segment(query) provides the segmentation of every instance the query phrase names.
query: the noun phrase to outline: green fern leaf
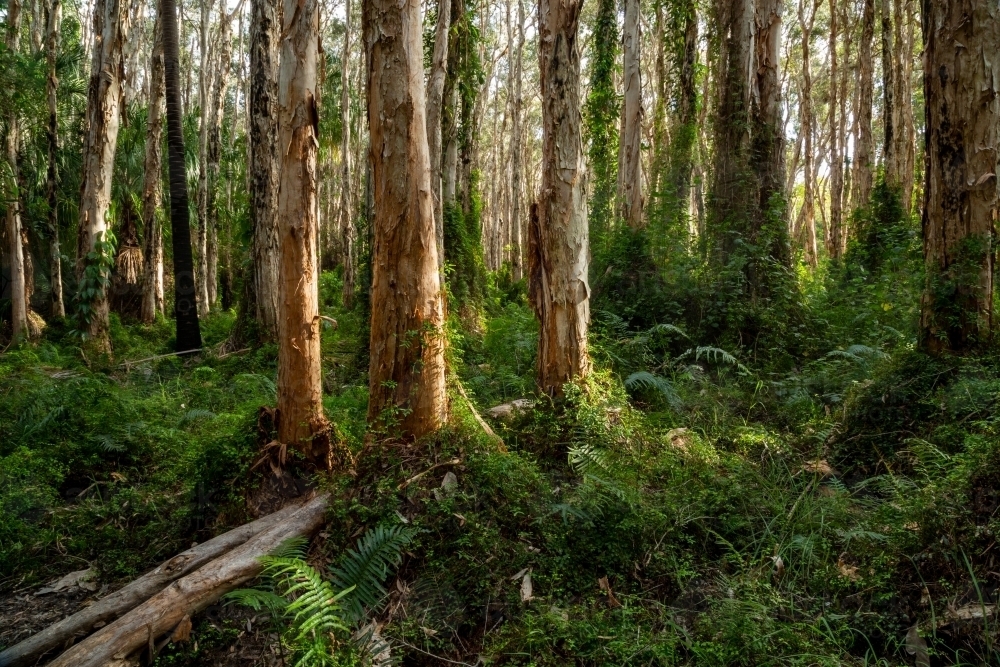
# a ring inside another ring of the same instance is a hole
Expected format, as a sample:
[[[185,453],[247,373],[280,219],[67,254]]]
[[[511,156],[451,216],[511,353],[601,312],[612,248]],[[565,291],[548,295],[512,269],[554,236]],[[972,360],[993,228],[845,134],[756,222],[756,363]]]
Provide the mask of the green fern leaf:
[[[391,527],[379,526],[366,532],[354,548],[344,554],[337,565],[331,569],[336,586],[347,593],[343,603],[347,618],[352,624],[361,621],[365,616],[365,609],[376,609],[387,594],[383,584],[391,569],[399,565],[402,550],[418,534],[416,529],[398,525]]]

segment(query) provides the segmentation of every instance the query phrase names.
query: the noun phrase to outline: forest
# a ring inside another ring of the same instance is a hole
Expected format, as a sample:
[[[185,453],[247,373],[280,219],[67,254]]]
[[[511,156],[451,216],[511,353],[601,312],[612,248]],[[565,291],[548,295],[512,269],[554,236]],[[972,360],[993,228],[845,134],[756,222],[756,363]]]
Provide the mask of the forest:
[[[685,666],[1000,666],[1000,345],[994,320],[1000,161],[1000,0],[200,0],[0,0],[0,667]]]

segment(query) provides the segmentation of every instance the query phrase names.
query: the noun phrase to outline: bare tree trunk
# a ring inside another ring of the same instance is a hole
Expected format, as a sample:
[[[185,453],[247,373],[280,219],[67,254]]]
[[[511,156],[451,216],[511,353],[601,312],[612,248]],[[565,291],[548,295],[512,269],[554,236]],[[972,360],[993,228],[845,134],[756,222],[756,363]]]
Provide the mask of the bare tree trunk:
[[[872,122],[873,110],[873,49],[875,13],[874,0],[863,0],[862,30],[858,66],[858,108],[855,113],[857,126],[853,182],[852,207],[857,208],[867,205],[870,198],[872,188],[873,138]]]
[[[923,218],[924,254],[928,277],[921,307],[920,346],[931,353],[966,352],[991,336],[995,245],[993,228],[998,215],[998,173],[1000,169],[1000,48],[1000,12],[995,3],[978,0],[923,0],[925,110],[927,122],[925,208]]]
[[[845,60],[840,68],[840,81],[832,83],[839,86],[838,100],[838,123],[836,127],[839,150],[839,162],[834,166],[839,175],[839,235],[836,240],[837,257],[842,257],[846,250],[849,233],[849,217],[845,218],[844,209],[851,189],[850,172],[846,167],[848,143],[847,128],[848,109],[847,104],[850,76],[852,69],[851,55],[854,35],[847,6],[842,4],[838,23],[845,36],[844,43]],[[831,214],[831,226],[833,218]]]
[[[840,127],[841,127],[839,95],[838,62],[839,18],[835,0],[830,0],[830,33],[829,37],[830,83],[829,110],[831,151],[830,168],[830,221],[828,233],[829,240],[827,249],[829,256],[833,259],[839,258],[842,250],[841,241],[843,182],[843,165]]]
[[[210,92],[211,54],[209,50],[209,29],[211,0],[201,0],[201,20],[199,34],[200,55],[201,61],[199,71],[199,143],[198,162],[199,166],[198,185],[196,198],[198,223],[197,242],[198,267],[196,284],[198,289],[198,311],[200,316],[207,316],[212,304],[209,297],[208,254],[208,192],[209,188],[208,169],[208,142],[210,119]]]
[[[543,151],[542,180],[538,202],[533,208],[529,228],[529,299],[540,324],[537,367],[539,388],[546,393],[561,394],[565,382],[586,377],[591,369],[587,338],[590,290],[588,282],[589,242],[585,185],[586,168],[582,143],[580,99],[580,55],[577,39],[582,0],[553,1],[540,0],[538,7],[539,57],[543,126]]]
[[[619,215],[633,230],[643,227],[643,215],[644,197],[642,188],[641,140],[643,113],[640,61],[641,55],[641,40],[639,0],[625,0],[625,16],[623,32],[624,98],[619,155],[618,184]]]
[[[243,308],[253,312],[263,340],[276,340],[278,323],[278,235],[276,222],[278,186],[277,112],[278,40],[278,12],[276,0],[251,0],[250,45],[250,138],[250,212],[252,236],[251,247],[251,274],[248,278],[248,292],[253,290]]]
[[[162,231],[157,213],[161,197],[161,184],[164,81],[162,23],[158,15],[154,27],[154,40],[150,66],[143,191],[142,200],[142,217],[144,225],[144,279],[141,318],[144,323],[151,324],[155,319],[156,313],[163,313],[163,264]]]
[[[21,240],[20,194],[17,187],[18,175],[19,123],[16,112],[12,111],[8,117],[6,141],[6,157],[9,167],[14,196],[8,204],[5,218],[11,280],[12,337],[15,342],[28,338],[28,302],[26,296],[26,285],[25,262]],[[7,11],[7,48],[12,53],[17,53],[19,46],[20,20],[21,9],[20,0],[10,0]]]
[[[901,61],[897,79],[897,95],[899,116],[897,128],[899,139],[898,155],[903,205],[907,213],[912,209],[915,172],[915,148],[916,134],[912,102],[913,94],[912,78],[913,74],[914,23],[913,6],[914,0],[905,0],[905,12],[900,11],[897,20],[901,24],[905,22],[907,31],[904,36],[900,27],[899,49]]]
[[[318,140],[317,71],[319,36],[319,0],[284,0],[278,94],[278,139],[280,170],[277,210],[278,235],[280,251],[279,273],[278,362],[278,441],[301,448],[309,459],[328,469],[332,466],[328,423],[323,412],[318,291],[318,261],[317,180],[316,175]]]
[[[57,59],[59,48],[61,17],[61,0],[52,0],[47,9],[46,52],[47,59],[48,145],[48,163],[47,186],[48,220],[50,239],[50,251],[49,255],[52,314],[54,318],[65,318],[65,313],[62,280],[62,252],[60,247],[57,192],[58,188],[58,94]]]
[[[96,250],[98,241],[105,241],[109,230],[107,216],[111,195],[112,176],[120,119],[122,88],[121,75],[122,46],[124,31],[122,9],[119,0],[96,0],[94,7],[94,46],[87,109],[87,132],[84,138],[82,163],[83,181],[79,214],[78,258],[77,279],[83,281],[88,264],[92,264],[87,255]],[[109,323],[109,309],[106,288],[97,284],[97,293],[90,301],[87,333],[98,350],[110,352]]]
[[[423,68],[420,1],[371,0],[362,4],[368,79],[368,117],[374,203],[374,240],[372,260],[369,421],[388,428],[397,425],[404,436],[421,437],[438,429],[447,419],[444,350],[444,303],[437,249],[428,145]]]
[[[442,110],[449,51],[449,35],[451,23],[451,0],[438,0],[436,30],[427,95],[427,131],[431,170],[431,191],[434,203],[435,231],[439,269],[443,269],[444,251],[444,238],[442,196]]]
[[[779,73],[783,2],[779,0],[758,0],[756,11],[756,65],[754,121],[754,162],[760,189],[759,198],[760,223],[774,228],[754,239],[754,243],[763,243],[765,237],[770,245],[768,254],[787,266],[790,262],[784,205],[787,195],[785,187],[785,135],[782,108],[782,94]],[[776,197],[780,198],[782,209],[775,211]],[[778,218],[769,224],[767,218]]]
[[[812,100],[811,51],[811,35],[819,0],[801,0],[799,8],[799,20],[802,33],[802,85],[800,105],[801,123],[801,131],[804,137],[804,197],[801,222],[801,228],[805,235],[805,247],[806,259],[814,268],[818,263],[818,253],[814,206],[815,202],[814,139]],[[807,3],[813,5],[807,19],[805,14]]]
[[[241,10],[241,3],[236,7],[233,14],[228,13],[225,0],[220,0],[217,43],[215,47],[215,64],[210,101],[207,155],[207,183],[206,200],[208,236],[207,243],[207,280],[208,302],[210,307],[216,307],[218,300],[218,223],[219,219],[217,196],[221,154],[222,130],[231,63],[231,22],[236,12]]]
[[[880,7],[882,60],[883,122],[884,135],[883,152],[883,165],[886,182],[890,187],[899,188],[899,178],[896,155],[895,120],[895,91],[891,15],[890,0],[881,0]]]
[[[342,55],[342,78],[340,106],[342,130],[341,161],[341,171],[342,175],[339,226],[343,243],[343,285],[342,296],[343,304],[349,308],[353,305],[356,275],[354,256],[355,250],[354,203],[352,180],[351,129],[350,116],[350,56],[352,8],[351,0],[346,0],[345,19],[345,31]]]
[[[513,58],[513,102],[511,122],[511,157],[510,161],[511,173],[510,210],[512,273],[513,280],[518,281],[524,277],[524,253],[522,200],[523,196],[521,155],[522,149],[522,109],[523,105],[522,88],[523,55],[525,39],[524,33],[525,23],[525,0],[518,0],[518,33],[517,44]]]
[[[694,165],[694,153],[697,141],[697,83],[696,79],[697,59],[698,25],[697,4],[691,0],[687,0],[683,5],[684,17],[684,28],[683,47],[679,49],[677,57],[679,69],[677,98],[677,124],[674,129],[670,160],[671,182],[668,186],[671,190],[667,198],[668,220],[682,219],[690,207],[692,170]]]

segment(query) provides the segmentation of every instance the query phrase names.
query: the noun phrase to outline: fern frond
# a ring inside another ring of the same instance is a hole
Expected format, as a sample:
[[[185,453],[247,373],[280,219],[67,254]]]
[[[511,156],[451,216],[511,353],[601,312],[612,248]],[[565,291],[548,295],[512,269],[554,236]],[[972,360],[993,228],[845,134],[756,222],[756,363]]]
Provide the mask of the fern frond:
[[[322,634],[347,629],[342,619],[338,602],[340,598],[349,593],[350,588],[337,595],[329,581],[325,580],[317,570],[301,559],[269,556],[262,558],[265,568],[265,573],[279,583],[279,588],[286,598],[293,598],[285,610],[286,617],[290,618],[295,634],[294,641],[303,641],[314,634]]]
[[[644,371],[633,373],[626,378],[624,384],[629,391],[637,392],[642,391],[660,394],[673,408],[678,409],[682,407],[683,403],[673,386],[668,380],[660,376]]]
[[[588,444],[580,444],[580,445],[569,447],[568,454],[569,463],[581,476],[590,474],[594,469],[607,473],[610,471],[606,452],[598,447]]]
[[[750,370],[738,360],[735,356],[723,349],[711,346],[700,346],[684,353],[682,357],[694,352],[696,361],[700,361],[702,357],[717,364],[722,363],[729,365],[735,368],[743,375],[751,375]]]
[[[383,584],[391,569],[399,565],[403,548],[410,543],[418,531],[414,528],[398,525],[390,527],[379,526],[366,532],[354,548],[346,552],[335,567],[331,568],[335,584],[342,590],[348,593],[344,598],[345,617],[353,624],[365,618],[365,609],[376,609],[387,594]]]
[[[673,333],[682,336],[682,337],[690,340],[689,336],[680,328],[671,324],[663,323],[653,326],[649,331],[650,334],[660,334]]]
[[[216,414],[208,410],[202,409],[190,409],[181,418],[180,423],[182,425],[201,419],[212,419],[216,417]]]
[[[243,605],[255,611],[266,609],[273,617],[278,618],[283,614],[288,605],[286,599],[272,592],[256,589],[236,589],[222,597],[228,602]]]

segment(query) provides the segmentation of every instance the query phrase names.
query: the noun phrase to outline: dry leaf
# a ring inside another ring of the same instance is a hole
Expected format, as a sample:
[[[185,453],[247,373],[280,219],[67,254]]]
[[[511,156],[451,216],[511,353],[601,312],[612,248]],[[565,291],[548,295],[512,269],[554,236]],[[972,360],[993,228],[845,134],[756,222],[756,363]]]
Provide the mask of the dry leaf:
[[[441,489],[449,493],[454,491],[458,486],[457,476],[449,470],[445,475],[441,484]]]
[[[609,608],[621,608],[622,604],[618,601],[613,592],[607,577],[607,576],[598,579],[599,587],[606,594],[608,601]]]
[[[36,592],[35,595],[38,596],[56,592],[70,588],[74,586],[78,586],[84,590],[93,591],[97,589],[97,584],[89,581],[96,574],[92,568],[87,568],[89,569],[72,572]]]
[[[909,628],[905,638],[905,648],[908,654],[915,656],[915,663],[916,667],[930,667],[931,664],[929,658],[927,642],[920,636],[917,624]]]
[[[775,566],[775,570],[774,575],[776,579],[781,579],[784,575],[785,569],[785,565],[783,559],[778,555],[774,555],[776,556],[772,556],[772,560]]]
[[[853,582],[857,582],[861,577],[857,574],[858,567],[845,563],[842,558],[838,558],[837,568],[841,576],[848,579]]]
[[[421,630],[423,631],[425,635],[429,637],[435,637],[438,633],[437,631],[430,628],[424,626],[420,626]]]
[[[466,518],[462,515],[458,513],[453,513],[453,517],[454,515],[458,520],[459,518],[460,527],[464,526],[466,522]]]
[[[807,462],[802,466],[802,470],[806,472],[819,475],[823,477],[833,476],[835,472],[827,461],[822,460],[813,461]]]
[[[510,578],[511,581],[515,581],[521,579],[524,575],[528,573],[529,569],[525,568],[518,572]]]
[[[521,585],[520,594],[522,602],[527,602],[534,599],[530,568],[529,571],[525,573],[521,581]]]

